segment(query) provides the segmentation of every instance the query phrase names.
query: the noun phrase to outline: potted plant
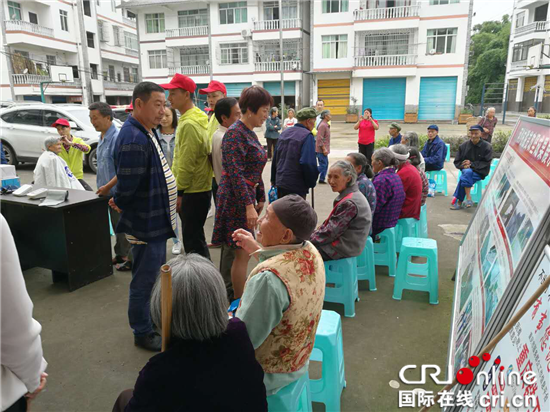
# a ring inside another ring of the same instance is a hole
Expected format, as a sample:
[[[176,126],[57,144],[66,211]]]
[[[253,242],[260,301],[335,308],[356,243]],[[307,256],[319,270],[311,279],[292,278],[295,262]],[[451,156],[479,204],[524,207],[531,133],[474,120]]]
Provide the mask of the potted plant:
[[[464,108],[463,108],[460,113],[458,117],[458,123],[461,124],[466,124],[468,119],[473,116],[473,114],[472,110]]]
[[[418,118],[418,114],[416,110],[407,110],[404,117],[404,123],[417,123]]]
[[[348,106],[346,112],[346,123],[355,123],[358,121],[359,117],[359,109],[357,105],[356,106],[357,100],[357,98],[353,97],[351,97],[352,105]]]

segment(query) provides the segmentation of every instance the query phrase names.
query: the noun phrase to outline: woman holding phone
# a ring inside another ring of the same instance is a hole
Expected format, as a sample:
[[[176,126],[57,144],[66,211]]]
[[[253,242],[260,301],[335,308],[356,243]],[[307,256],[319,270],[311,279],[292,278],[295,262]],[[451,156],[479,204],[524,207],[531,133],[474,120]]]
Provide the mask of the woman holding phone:
[[[366,108],[363,114],[353,128],[358,131],[358,139],[359,153],[363,154],[367,159],[368,165],[369,165],[367,176],[372,178],[371,166],[372,168],[371,160],[374,149],[375,135],[375,131],[379,129],[378,123],[372,116],[372,109]],[[368,176],[369,173],[371,176]]]

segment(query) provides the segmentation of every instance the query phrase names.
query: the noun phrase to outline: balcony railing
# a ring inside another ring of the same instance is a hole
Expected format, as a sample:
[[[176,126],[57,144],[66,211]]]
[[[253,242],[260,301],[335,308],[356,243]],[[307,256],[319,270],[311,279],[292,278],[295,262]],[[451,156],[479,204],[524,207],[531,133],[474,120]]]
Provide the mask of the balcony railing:
[[[186,75],[190,75],[209,74],[210,72],[210,65],[196,65],[192,66],[185,66],[169,67],[169,75],[173,75],[177,73]]]
[[[514,62],[511,63],[511,70],[515,71],[525,69],[527,66],[527,60],[528,59]]]
[[[279,30],[279,26],[280,20],[264,20],[260,21],[254,21],[254,30],[257,31],[275,30]],[[291,19],[282,19],[282,29],[292,29],[301,27],[301,19],[295,18]]]
[[[108,81],[104,80],[103,84],[105,89],[114,89],[124,91],[133,91],[137,83],[129,82],[122,82]]]
[[[138,57],[139,57],[139,52],[136,50],[131,49],[127,48],[125,48],[125,54],[129,56]]]
[[[370,67],[393,66],[401,66],[412,65],[416,64],[417,54],[403,54],[401,55],[390,55],[368,56],[355,56],[355,67]]]
[[[136,21],[132,19],[126,18],[128,17],[123,17],[123,22],[128,25],[134,28],[136,28]]]
[[[515,34],[516,36],[520,36],[535,32],[544,32],[548,30],[550,26],[550,22],[548,21],[537,21],[518,28],[516,30]]]
[[[187,27],[174,29],[170,29],[166,30],[166,38],[183,37],[206,36],[208,35],[208,26],[199,26],[195,27]]]
[[[42,82],[47,81],[51,81],[51,77],[49,75],[27,74],[12,74],[13,85],[23,85],[25,84],[38,85]],[[67,82],[61,83],[70,86],[81,86],[81,80],[75,78],[73,82]]]
[[[279,72],[281,69],[280,61],[276,61],[272,62],[255,62],[255,72]],[[302,66],[301,61],[297,60],[291,61],[284,61],[283,64],[284,71],[302,71]]]
[[[6,31],[22,31],[46,36],[50,37],[54,37],[54,33],[53,29],[35,24],[29,22],[18,20],[9,20],[5,22],[6,24]]]
[[[411,17],[415,17],[419,15],[419,5],[413,5],[411,6],[406,6],[370,9],[354,10],[354,17],[355,21],[368,20],[380,20],[402,18]]]

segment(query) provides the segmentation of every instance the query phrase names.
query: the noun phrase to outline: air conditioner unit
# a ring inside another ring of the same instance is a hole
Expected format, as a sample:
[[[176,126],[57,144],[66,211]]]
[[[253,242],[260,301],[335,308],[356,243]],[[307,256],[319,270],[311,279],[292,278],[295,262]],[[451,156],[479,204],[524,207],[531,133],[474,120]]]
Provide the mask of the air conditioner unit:
[[[429,52],[430,55],[435,55],[436,53],[436,49],[431,49]]]
[[[252,34],[250,30],[246,29],[244,29],[241,34],[243,38],[248,38],[252,37]]]
[[[529,69],[535,69],[539,67],[541,63],[542,49],[543,44],[537,44],[537,45],[530,47],[528,51],[528,56],[527,63],[529,67]]]

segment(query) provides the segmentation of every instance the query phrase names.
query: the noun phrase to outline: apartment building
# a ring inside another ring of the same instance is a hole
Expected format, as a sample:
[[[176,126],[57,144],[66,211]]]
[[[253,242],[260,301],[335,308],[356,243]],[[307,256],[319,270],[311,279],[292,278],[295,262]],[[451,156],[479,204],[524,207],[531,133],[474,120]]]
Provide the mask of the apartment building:
[[[123,5],[137,15],[143,79],[161,83],[168,82],[176,72],[190,76],[201,89],[213,78],[225,83],[229,96],[238,97],[244,88],[254,84],[265,87],[273,95],[276,105],[281,102],[281,64],[283,72],[285,104],[291,107],[299,107],[310,104],[310,48],[310,1],[292,0],[283,0],[281,16],[278,1],[173,1],[159,1],[129,0]],[[279,44],[280,28],[283,36],[283,52],[281,57]],[[197,94],[198,103],[202,108],[204,97]]]
[[[507,110],[518,112],[526,112],[530,106],[534,106],[539,112],[550,113],[550,13],[548,0],[516,0],[514,7],[506,74],[506,82],[508,86],[508,95]]]
[[[15,1],[1,0],[2,31],[0,37],[3,46],[0,58],[0,101],[41,101],[41,82],[46,103],[81,103],[88,104],[93,101],[105,101],[112,105],[129,103],[135,85],[139,79],[139,50],[135,16],[120,6],[120,0],[23,0]],[[61,80],[58,73],[63,72]]]

